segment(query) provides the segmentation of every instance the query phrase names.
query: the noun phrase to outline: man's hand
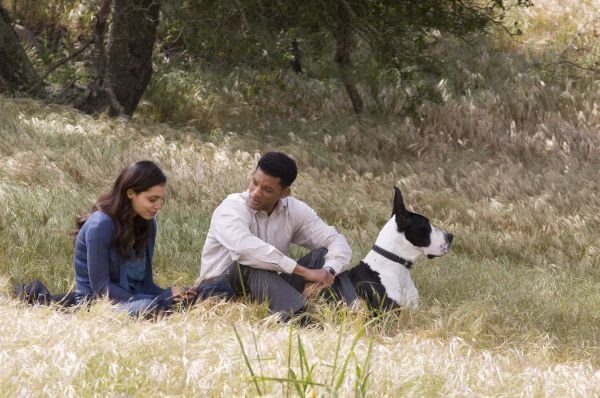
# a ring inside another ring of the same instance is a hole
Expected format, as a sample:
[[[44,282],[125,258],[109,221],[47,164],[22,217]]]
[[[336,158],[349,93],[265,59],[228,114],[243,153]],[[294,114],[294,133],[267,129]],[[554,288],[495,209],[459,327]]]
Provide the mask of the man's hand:
[[[321,283],[328,287],[332,286],[334,280],[334,276],[328,271],[324,269],[310,269],[301,265],[297,264],[292,273],[300,276],[309,282],[316,282]]]
[[[196,290],[192,288],[182,287],[171,287],[171,293],[172,297],[175,302],[190,301],[194,299],[197,295],[197,294]]]

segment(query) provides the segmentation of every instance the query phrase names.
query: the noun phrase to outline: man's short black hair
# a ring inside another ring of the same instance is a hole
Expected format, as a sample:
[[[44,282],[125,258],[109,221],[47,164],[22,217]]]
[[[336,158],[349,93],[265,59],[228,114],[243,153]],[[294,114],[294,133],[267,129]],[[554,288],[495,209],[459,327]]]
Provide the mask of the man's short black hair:
[[[260,168],[262,172],[270,176],[280,178],[280,184],[283,188],[287,188],[293,183],[297,176],[297,166],[294,160],[284,153],[280,152],[268,152],[261,157],[258,162],[257,168]]]

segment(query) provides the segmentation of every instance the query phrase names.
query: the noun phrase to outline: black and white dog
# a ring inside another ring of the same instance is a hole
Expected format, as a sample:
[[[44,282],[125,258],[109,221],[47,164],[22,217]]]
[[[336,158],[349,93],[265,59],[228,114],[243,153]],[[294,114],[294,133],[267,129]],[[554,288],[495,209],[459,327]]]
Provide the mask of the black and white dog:
[[[390,309],[396,306],[415,309],[418,307],[418,292],[411,278],[411,272],[414,261],[422,255],[432,258],[445,255],[449,252],[453,237],[452,233],[445,232],[432,226],[427,218],[422,215],[408,211],[405,206],[400,190],[396,187],[394,197],[392,217],[381,230],[375,243],[370,251],[358,265],[348,271],[350,279],[358,296],[365,300],[370,309],[377,311]]]

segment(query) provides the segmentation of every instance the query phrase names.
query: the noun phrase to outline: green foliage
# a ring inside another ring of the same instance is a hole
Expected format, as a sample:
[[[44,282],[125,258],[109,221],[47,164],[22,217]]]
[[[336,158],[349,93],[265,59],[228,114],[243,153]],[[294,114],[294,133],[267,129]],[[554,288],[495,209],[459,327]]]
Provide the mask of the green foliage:
[[[343,317],[337,335],[336,348],[332,364],[326,364],[326,368],[332,368],[329,382],[315,362],[310,359],[300,335],[296,333],[294,345],[294,329],[290,322],[288,343],[286,376],[266,376],[262,370],[262,364],[266,359],[261,356],[256,341],[256,336],[252,334],[255,345],[255,352],[260,372],[257,372],[253,366],[237,328],[233,326],[234,332],[247,368],[258,395],[262,396],[266,388],[265,382],[273,382],[285,385],[285,395],[289,396],[291,391],[295,392],[299,397],[315,396],[317,388],[324,389],[333,396],[338,396],[347,378],[354,378],[355,395],[359,397],[365,396],[368,388],[369,366],[372,351],[373,341],[370,339],[364,362],[360,363],[355,352],[357,344],[364,336],[364,330],[360,329],[355,335],[341,364],[338,364],[344,333],[344,320]],[[351,358],[355,361],[354,370],[354,375],[347,373]],[[297,353],[297,365],[293,365],[294,348]]]
[[[425,101],[440,100],[434,87],[441,75],[441,59],[432,56],[432,50],[446,37],[467,38],[471,35],[484,33],[492,27],[500,27],[503,14],[510,5],[530,5],[526,2],[490,1],[486,2],[422,1],[390,1],[376,2],[360,0],[326,3],[311,1],[252,1],[242,2],[232,1],[186,1],[183,5],[167,2],[164,7],[165,18],[163,32],[164,47],[185,52],[212,65],[238,66],[283,69],[296,57],[309,76],[333,77],[338,75],[332,64],[335,45],[334,34],[340,23],[337,7],[347,7],[350,17],[350,30],[356,41],[350,45],[354,51],[355,74],[368,88],[375,106],[369,108],[375,112],[394,112],[401,111],[415,114],[418,105]],[[393,76],[402,100],[386,108],[377,80],[384,74],[389,78]],[[299,44],[300,54],[291,52],[294,39]]]
[[[82,2],[79,0],[59,0],[39,2],[32,0],[3,0],[3,6],[12,13],[11,18],[37,33],[42,33],[45,38],[63,23],[69,12]]]
[[[293,61],[301,65],[305,76],[323,81],[340,76],[334,61],[336,33],[341,23],[338,7],[347,9],[349,28],[348,44],[354,66],[352,73],[367,104],[367,110],[376,115],[406,114],[419,115],[418,107],[423,103],[441,101],[435,85],[444,75],[444,62],[448,61],[437,48],[450,37],[468,39],[494,28],[507,28],[501,21],[507,10],[514,6],[531,5],[526,1],[469,1],[465,2],[443,1],[377,1],[358,0],[324,3],[317,1],[241,1],[187,0],[161,2],[162,14],[158,40],[160,58],[179,68],[182,60],[189,64],[200,65],[202,69],[224,69],[228,72],[237,67],[257,69],[267,73],[289,69]],[[97,2],[66,0],[44,3],[44,7],[28,7],[28,0],[15,0],[9,4],[33,26],[39,25],[42,48],[31,55],[42,68],[53,64],[74,49],[82,37],[90,37],[94,14],[99,6]],[[51,83],[70,85],[75,81],[85,83],[96,71],[84,69],[81,58],[67,64],[51,76]],[[198,115],[183,104],[194,94],[184,90],[182,98],[175,99],[157,115],[160,120],[170,114],[175,119],[205,119],[205,115]],[[174,98],[173,94],[156,82],[152,95],[157,102],[165,93],[167,98]],[[391,83],[393,93],[383,89],[380,80]],[[84,56],[89,67],[92,53],[88,51]],[[298,50],[291,49],[294,42],[298,44]],[[210,123],[205,123],[204,128],[211,130]],[[168,73],[179,74],[172,68]]]
[[[99,3],[94,0],[58,0],[46,1],[24,0],[3,0],[3,5],[8,11],[12,21],[22,25],[37,36],[37,40],[42,44],[43,51],[56,54],[61,54],[66,51],[82,36],[87,37],[91,36],[90,27]]]
[[[163,19],[161,33],[164,48],[168,50],[183,51],[214,65],[238,65],[255,66],[276,65],[284,60],[283,54],[278,47],[276,35],[269,29],[271,21],[266,16],[258,15],[258,7],[256,3],[232,0],[222,1],[209,0],[205,1],[164,2],[163,7]]]

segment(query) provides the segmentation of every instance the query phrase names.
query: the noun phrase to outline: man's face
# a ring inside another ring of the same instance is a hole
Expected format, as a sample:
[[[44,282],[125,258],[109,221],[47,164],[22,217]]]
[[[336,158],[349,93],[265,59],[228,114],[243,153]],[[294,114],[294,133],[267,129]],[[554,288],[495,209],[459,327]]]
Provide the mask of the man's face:
[[[266,174],[259,168],[257,168],[250,179],[249,190],[249,198],[248,205],[254,210],[263,210],[270,214],[277,203],[282,198],[287,197],[290,193],[290,187],[284,188],[280,185],[280,178],[271,176]]]

